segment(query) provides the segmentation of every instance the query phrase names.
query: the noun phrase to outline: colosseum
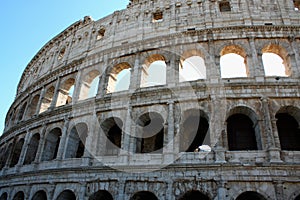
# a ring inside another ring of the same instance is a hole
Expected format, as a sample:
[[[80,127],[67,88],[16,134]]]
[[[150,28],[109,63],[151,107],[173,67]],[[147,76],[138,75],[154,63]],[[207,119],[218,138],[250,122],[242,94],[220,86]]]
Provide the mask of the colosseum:
[[[87,16],[71,25],[43,46],[26,67],[18,84],[16,97],[7,114],[4,131],[0,139],[0,200],[200,200],[300,200],[300,19],[300,0],[131,0],[126,8],[96,21]]]

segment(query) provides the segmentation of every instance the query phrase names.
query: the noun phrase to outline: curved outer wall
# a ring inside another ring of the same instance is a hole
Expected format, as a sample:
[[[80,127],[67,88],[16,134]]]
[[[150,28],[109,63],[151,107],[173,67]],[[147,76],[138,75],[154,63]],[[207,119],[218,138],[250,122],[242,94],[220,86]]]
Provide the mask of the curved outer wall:
[[[206,0],[158,1],[130,1],[126,9],[114,13],[102,19],[95,21],[88,17],[73,24],[47,43],[36,55],[27,66],[18,85],[16,98],[7,114],[4,132],[0,140],[0,199],[15,199],[20,195],[20,199],[36,199],[37,195],[46,195],[47,199],[73,199],[71,193],[78,199],[88,199],[97,191],[110,195],[114,199],[129,199],[142,190],[150,192],[160,199],[178,199],[191,191],[199,191],[209,199],[235,199],[244,194],[248,195],[259,194],[263,199],[294,200],[300,193],[300,143],[285,146],[284,141],[300,140],[295,136],[284,138],[277,119],[288,115],[299,127],[300,123],[300,49],[300,13],[296,8],[300,2],[289,0],[241,0],[219,1]],[[208,123],[206,142],[213,149],[209,152],[185,152],[181,147],[187,131],[188,116],[199,116]],[[245,149],[231,146],[229,132],[230,117],[239,115],[248,116],[252,123],[255,148]],[[243,56],[247,71],[247,77],[221,78],[220,57],[228,53],[234,53]],[[180,82],[180,62],[191,56],[199,56],[205,61],[206,77],[198,80]],[[161,149],[149,139],[142,146],[137,134],[146,126],[151,112],[162,128]],[[262,56],[266,52],[275,53],[283,59],[286,75],[282,76],[269,76],[265,74]],[[165,82],[156,86],[139,87],[145,82],[150,63],[162,60],[165,64]],[[130,68],[130,86],[122,91],[115,91],[116,76],[121,70]],[[121,130],[121,137],[114,136],[114,142],[121,150],[109,147],[107,136],[115,123]],[[88,94],[93,81],[99,79],[96,95]],[[74,90],[70,101],[68,93],[72,85]],[[159,150],[151,153],[142,152],[146,151]]]

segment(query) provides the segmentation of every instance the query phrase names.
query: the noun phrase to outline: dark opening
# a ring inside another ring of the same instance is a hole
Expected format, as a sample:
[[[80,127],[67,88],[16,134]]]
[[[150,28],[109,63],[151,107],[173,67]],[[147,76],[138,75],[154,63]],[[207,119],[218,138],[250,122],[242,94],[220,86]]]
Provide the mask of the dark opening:
[[[0,198],[0,200],[7,200],[8,196],[7,193],[3,193]]]
[[[89,199],[90,200],[113,200],[113,198],[111,194],[107,191],[104,190],[100,190],[90,196]]]
[[[231,7],[229,2],[220,2],[219,4],[219,8],[221,12],[230,12],[231,11]]]
[[[41,191],[36,192],[32,199],[33,200],[47,200],[47,197],[46,192],[41,190]]]
[[[66,190],[61,193],[60,194],[57,198],[56,200],[76,200],[76,197],[74,193],[70,190]]]
[[[205,136],[206,137],[209,126],[208,122],[205,117],[200,117],[200,111],[196,112],[187,117],[184,122],[183,127],[183,134],[181,140],[181,151],[189,152],[193,152],[198,151],[200,146],[204,144],[209,145],[208,143],[209,143],[209,139],[205,139],[208,140],[204,143]]]
[[[235,199],[237,200],[266,200],[262,195],[256,192],[248,191],[249,192],[245,192],[240,195]]]
[[[58,128],[54,128],[56,129],[51,130],[47,136],[47,138],[46,138],[43,152],[42,161],[49,161],[55,159],[57,156],[60,140],[62,134],[60,129]]]
[[[133,195],[130,199],[131,200],[158,200],[158,199],[152,192],[146,191],[140,191],[142,192],[138,192]]]
[[[210,198],[204,194],[199,191],[189,191],[187,192],[183,195],[183,196],[178,199],[179,200],[209,200]]]
[[[21,192],[16,193],[14,197],[13,196],[13,200],[24,200],[24,193],[20,191]]]
[[[281,147],[282,150],[291,150],[300,151],[300,131],[298,123],[295,119],[295,118],[290,115],[287,113],[280,113],[276,115],[277,120],[278,119],[276,123],[278,131]]]
[[[160,11],[160,12],[153,13],[153,20],[154,22],[158,22],[163,20],[163,12]]]
[[[25,158],[24,165],[29,164],[31,164],[35,159],[39,144],[40,139],[40,135],[39,134],[35,134],[31,139],[31,140],[28,146],[27,152]]]
[[[255,131],[254,129],[252,120],[250,118],[243,114],[234,114],[227,119],[227,126],[228,142],[229,150],[256,150],[258,149],[256,140]]]
[[[15,146],[12,156],[11,163],[10,162],[10,167],[13,167],[18,163],[20,156],[23,146],[24,142],[24,139],[20,139]]]
[[[294,5],[294,9],[297,11],[299,11],[300,9],[300,0],[293,0]]]
[[[84,155],[86,138],[87,136],[88,128],[86,124],[84,123],[80,123],[78,124],[72,128],[68,139],[68,143],[66,151],[65,158],[80,158]]]
[[[300,195],[299,195],[294,199],[296,200],[300,200]]]
[[[119,151],[121,147],[121,142],[122,130],[120,126],[119,125],[115,123],[110,129],[107,134],[107,138],[108,138],[106,145],[106,154],[109,155],[118,155]]]

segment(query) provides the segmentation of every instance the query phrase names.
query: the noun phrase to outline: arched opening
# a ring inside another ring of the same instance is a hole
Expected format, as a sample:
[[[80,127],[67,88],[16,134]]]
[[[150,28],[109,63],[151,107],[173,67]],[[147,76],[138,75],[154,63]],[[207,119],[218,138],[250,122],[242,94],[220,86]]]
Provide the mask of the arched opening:
[[[296,200],[300,200],[300,195],[299,195],[294,199]]]
[[[75,195],[73,192],[74,191],[68,190],[64,190],[66,191],[61,192],[57,198],[55,199],[58,200],[76,200],[76,196]]]
[[[167,65],[166,64],[165,59],[163,56],[156,54],[147,58],[144,63],[143,68],[141,80],[141,87],[147,87],[166,84],[166,69]]]
[[[7,200],[8,198],[8,194],[6,192],[4,193],[0,196],[0,200]]]
[[[221,55],[220,61],[221,77],[224,78],[233,78],[244,77],[248,77],[249,73],[248,67],[247,64],[246,54],[244,50],[240,47],[236,45],[232,45],[225,47],[221,52],[220,57]]]
[[[33,197],[32,200],[47,200],[47,195],[45,191],[41,190],[37,192],[36,192]]]
[[[265,198],[260,194],[256,192],[250,191],[246,191],[248,192],[245,192],[239,195],[236,199],[237,200],[266,200],[266,198]]]
[[[299,11],[300,9],[300,0],[293,0],[294,8],[295,11]]]
[[[29,118],[35,115],[37,110],[38,102],[39,104],[40,95],[35,95],[37,96],[34,96],[30,103],[27,113],[27,117]]]
[[[113,197],[112,196],[108,191],[104,190],[100,190],[96,192],[89,197],[89,200],[113,200]]]
[[[10,164],[10,167],[14,167],[17,163],[18,165],[18,163],[20,156],[23,146],[24,142],[24,139],[23,138],[19,140],[16,144],[14,148]]]
[[[276,76],[285,77],[290,75],[291,74],[290,67],[290,59],[286,50],[278,45],[273,44],[269,44],[271,45],[268,45],[262,49],[262,59],[264,67],[265,75],[268,76]]]
[[[146,113],[142,115],[138,118],[137,125],[139,126],[136,134],[137,136],[137,146],[136,152],[139,153],[162,153],[163,148],[164,134],[164,121],[161,115],[157,113],[153,112],[149,112],[151,113]]]
[[[96,70],[93,70],[86,74],[81,85],[80,95],[79,96],[79,100],[83,100],[89,98],[95,97],[97,95],[100,75],[100,72]]]
[[[188,55],[187,53],[183,55],[185,57],[181,59],[179,66],[179,80],[180,82],[197,80],[202,79],[206,79],[206,68],[204,60],[201,56],[199,56],[200,53],[192,51]]]
[[[45,140],[44,148],[43,150],[42,161],[49,161],[55,159],[57,156],[57,154],[59,146],[61,135],[62,135],[61,130],[60,128],[55,128],[50,131]]]
[[[227,130],[228,144],[229,150],[233,151],[236,150],[257,150],[258,148],[254,126],[253,122],[247,115],[238,113],[230,116],[227,120]]]
[[[64,105],[69,104],[72,102],[72,97],[74,89],[75,79],[71,78],[70,78],[63,83],[59,89],[58,94],[57,103],[56,101],[56,106],[60,106]]]
[[[37,132],[35,135],[33,135],[28,146],[28,147],[25,158],[24,163],[24,165],[29,164],[31,164],[35,159],[39,144],[40,140],[40,136]]]
[[[202,151],[206,151],[204,150],[209,148],[210,142],[209,134],[207,134],[209,126],[207,119],[205,118],[205,114],[201,111],[196,109],[192,109],[185,112],[184,115],[183,129],[180,141],[181,141],[180,150],[182,151],[189,152]]]
[[[101,124],[101,128],[102,128],[107,138],[106,145],[106,155],[118,155],[121,148],[122,131],[123,123],[121,119],[113,117],[107,119]]]
[[[19,122],[19,121],[23,120],[23,119],[27,105],[27,103],[24,103],[20,109],[18,113],[17,121]]]
[[[178,199],[179,200],[210,200],[210,198],[206,195],[201,192],[196,190],[194,190],[186,192],[183,196]]]
[[[110,93],[119,91],[128,90],[129,88],[130,80],[130,76],[131,66],[127,63],[121,63],[117,65],[113,67],[113,68],[108,75],[108,82],[107,89],[107,93]]]
[[[3,151],[1,151],[0,165],[0,169],[3,169],[1,168],[5,167],[7,160],[9,155],[12,150],[12,143],[10,143],[6,149],[5,148],[5,152],[3,147]]]
[[[54,86],[50,86],[52,87],[49,87],[44,96],[42,100],[40,111],[40,113],[41,113],[47,110],[50,106],[53,99],[55,89]]]
[[[300,110],[294,107],[290,106],[291,107],[285,107],[280,110],[276,115],[277,121],[276,123],[280,141],[281,149],[283,150],[300,151],[300,133],[299,124],[297,120],[295,119],[299,119],[300,115]]]
[[[230,2],[226,1],[221,1],[220,3],[219,1],[219,6],[220,12],[230,12],[231,11],[231,7]]]
[[[65,154],[65,158],[80,158],[84,155],[85,145],[86,140],[88,133],[88,128],[86,124],[84,123],[80,123],[78,124],[77,124],[72,128],[68,138],[67,147]]]
[[[13,198],[13,200],[24,200],[25,196],[23,192],[19,191],[21,192],[16,193]]]
[[[145,191],[141,191],[136,193],[129,199],[132,200],[158,200],[158,199],[155,194],[151,193],[153,192]]]

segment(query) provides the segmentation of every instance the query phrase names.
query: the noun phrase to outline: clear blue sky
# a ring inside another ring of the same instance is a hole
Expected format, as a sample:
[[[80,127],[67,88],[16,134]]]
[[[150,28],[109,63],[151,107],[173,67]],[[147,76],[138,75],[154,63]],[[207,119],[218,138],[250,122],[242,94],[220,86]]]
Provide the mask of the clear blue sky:
[[[24,69],[37,52],[52,38],[58,34],[70,25],[86,16],[91,16],[95,21],[117,10],[125,9],[130,0],[72,0],[53,0],[49,1],[39,0],[34,0],[21,1],[11,0],[1,2],[0,13],[1,20],[0,43],[0,58],[1,63],[0,84],[1,97],[0,98],[0,136],[4,128],[4,122],[6,114],[15,97],[18,83]]]

